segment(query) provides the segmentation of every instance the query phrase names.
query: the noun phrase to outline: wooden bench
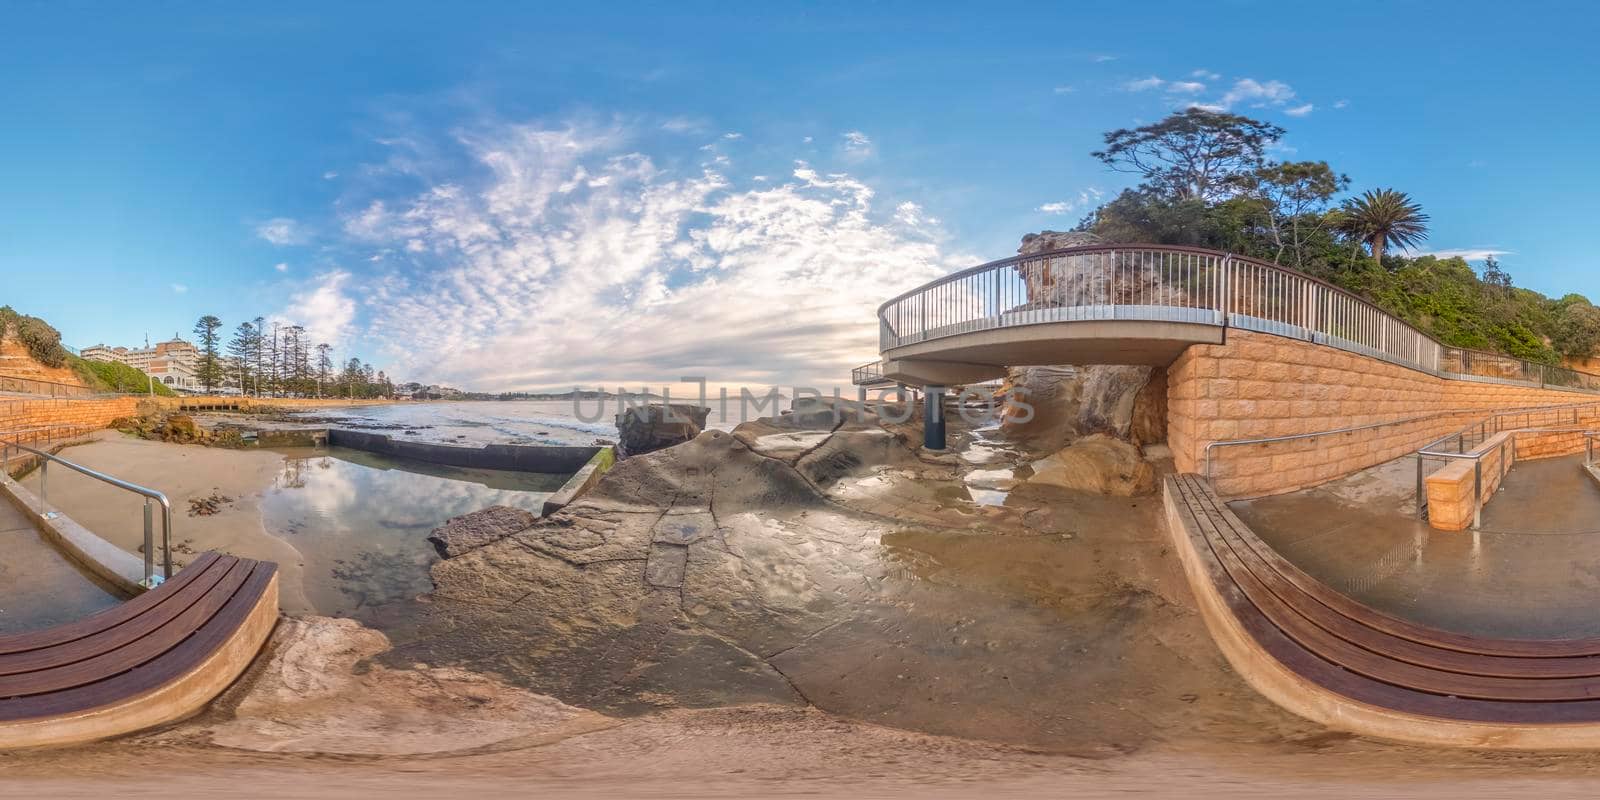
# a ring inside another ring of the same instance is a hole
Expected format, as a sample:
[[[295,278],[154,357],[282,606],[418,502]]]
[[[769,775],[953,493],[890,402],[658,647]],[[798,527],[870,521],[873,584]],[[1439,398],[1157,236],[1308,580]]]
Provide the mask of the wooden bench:
[[[1177,475],[1166,478],[1164,489],[1169,529],[1209,628],[1234,667],[1259,691],[1292,711],[1336,728],[1394,739],[1435,744],[1508,747],[1600,747],[1600,639],[1528,640],[1476,637],[1420,625],[1375,610],[1328,587],[1281,557],[1231,512],[1201,475]]]
[[[208,552],[159,587],[118,606],[74,622],[42,630],[0,637],[0,748],[66,744],[114,736],[171,722],[199,711],[242,674],[264,644],[278,618],[277,565]]]

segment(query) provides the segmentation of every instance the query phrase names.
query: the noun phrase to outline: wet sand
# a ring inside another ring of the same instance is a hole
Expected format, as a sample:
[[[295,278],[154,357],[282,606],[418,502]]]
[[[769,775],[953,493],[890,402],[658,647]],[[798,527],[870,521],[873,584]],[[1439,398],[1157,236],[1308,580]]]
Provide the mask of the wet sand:
[[[243,557],[273,561],[279,564],[281,605],[286,614],[307,613],[313,610],[303,590],[304,560],[292,544],[269,533],[261,521],[260,502],[282,468],[283,456],[271,451],[214,449],[195,445],[177,445],[134,438],[115,431],[100,431],[88,443],[67,447],[60,455],[79,464],[164,492],[172,503],[172,544],[175,569],[207,550],[218,550]],[[143,498],[66,469],[51,469],[48,479],[49,503],[106,540],[130,552],[143,552]],[[232,498],[213,516],[190,516],[188,500],[216,495]],[[39,472],[34,470],[22,483],[31,491],[38,492]],[[157,516],[154,535],[159,539],[161,522]]]

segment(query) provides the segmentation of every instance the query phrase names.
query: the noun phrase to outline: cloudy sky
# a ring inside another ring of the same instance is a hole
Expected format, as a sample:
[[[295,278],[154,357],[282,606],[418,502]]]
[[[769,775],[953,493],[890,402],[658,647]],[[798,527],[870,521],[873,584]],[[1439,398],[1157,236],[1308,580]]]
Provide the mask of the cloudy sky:
[[[1597,164],[1583,155],[1595,136],[1596,13],[1578,5],[1458,4],[1450,15],[1395,1],[1325,7],[1230,1],[1201,12],[1195,3],[985,4],[981,13],[929,3],[605,5],[555,13],[533,4],[342,4],[332,15],[307,4],[228,12],[171,4],[121,15],[107,5],[8,4],[0,31],[0,301],[54,321],[70,345],[129,344],[186,331],[206,312],[232,325],[255,316],[301,321],[342,355],[359,354],[398,376],[488,390],[659,384],[698,374],[720,384],[834,385],[876,354],[876,304],[946,271],[1011,254],[1024,232],[1067,227],[1129,182],[1088,157],[1104,130],[1147,122],[1190,104],[1246,112],[1290,129],[1277,157],[1327,159],[1362,189],[1388,185],[1410,192],[1434,217],[1429,250],[1500,256],[1518,282],[1546,292],[1600,294],[1589,238]]]

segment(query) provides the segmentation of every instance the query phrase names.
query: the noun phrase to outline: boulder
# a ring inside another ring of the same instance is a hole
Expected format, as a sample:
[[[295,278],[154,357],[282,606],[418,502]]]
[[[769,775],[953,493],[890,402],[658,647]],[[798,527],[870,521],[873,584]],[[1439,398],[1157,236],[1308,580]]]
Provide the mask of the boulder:
[[[483,510],[455,517],[432,531],[428,538],[442,558],[449,559],[520,532],[529,528],[538,520],[537,516],[525,510],[504,506],[494,506]]]
[[[617,447],[619,459],[644,454],[692,440],[703,431],[711,409],[687,404],[651,404],[642,406],[627,406],[616,417],[619,439]]]
[[[1092,434],[1033,464],[1033,474],[1027,481],[1032,484],[1043,484],[1103,495],[1130,496],[1149,493],[1155,488],[1155,471],[1135,444],[1104,434]]]
[[[1094,233],[1083,231],[1071,231],[1065,232],[1046,230],[1038,233],[1025,234],[1017,251],[1019,255],[1030,255],[1077,247],[1094,245],[1103,243],[1103,239]]]

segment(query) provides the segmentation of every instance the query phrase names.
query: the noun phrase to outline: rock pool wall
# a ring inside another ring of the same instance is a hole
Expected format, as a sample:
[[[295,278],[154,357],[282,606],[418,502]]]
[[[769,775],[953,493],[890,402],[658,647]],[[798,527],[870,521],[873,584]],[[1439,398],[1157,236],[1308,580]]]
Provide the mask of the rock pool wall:
[[[596,446],[558,446],[491,444],[479,447],[471,447],[401,440],[382,434],[334,428],[328,430],[328,444],[429,463],[463,467],[557,474],[569,474],[577,472],[603,448]]]

